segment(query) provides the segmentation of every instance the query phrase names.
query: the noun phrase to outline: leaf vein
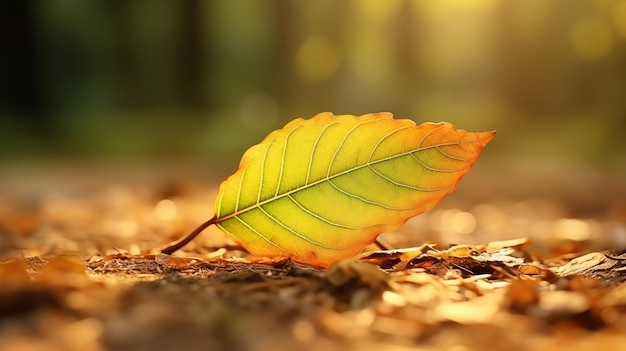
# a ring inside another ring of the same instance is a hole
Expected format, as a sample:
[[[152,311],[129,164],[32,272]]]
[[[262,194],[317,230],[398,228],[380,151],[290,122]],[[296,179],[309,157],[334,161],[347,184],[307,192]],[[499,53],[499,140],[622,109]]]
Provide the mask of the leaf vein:
[[[342,140],[335,151],[329,163],[326,178],[330,178],[330,173],[333,165],[335,161],[336,157],[350,135],[351,134],[357,129],[362,126],[368,123],[377,122],[379,122],[379,120],[372,120],[368,121],[364,121],[357,124],[348,131],[344,136]]]
[[[370,165],[369,168],[376,174],[390,183],[391,183],[397,186],[414,190],[424,192],[436,192],[450,187],[451,186],[447,186],[438,188],[432,188],[432,189],[417,187],[411,185],[398,182],[387,176],[381,173],[374,168]]]
[[[413,125],[411,126],[406,126],[399,128],[394,129],[394,130],[381,138],[374,147],[371,152],[367,162],[371,162],[371,160],[374,154],[382,142],[393,135],[394,134],[402,130],[407,129],[412,127],[416,127]]]
[[[298,129],[302,126],[300,125],[289,132],[285,137],[284,145],[281,158],[281,163],[279,171],[279,175],[278,179],[275,193],[274,197],[277,197],[279,192],[282,180],[282,178],[284,171],[284,165],[286,150],[287,150],[289,137]]]
[[[290,255],[295,256],[299,256],[288,250],[287,250],[275,243],[270,239],[265,236],[259,232],[253,227],[246,222],[238,216],[233,217],[236,219],[245,226],[251,231],[258,236],[273,246]],[[216,224],[223,230],[228,233],[231,233],[218,223]]]
[[[392,207],[376,201],[366,199],[366,198],[350,193],[347,191],[341,188],[337,185],[331,180],[327,181],[338,191],[345,195],[356,199],[368,204],[375,205],[383,208],[388,210],[401,211],[411,210],[414,208],[400,208]]]
[[[264,173],[265,167],[265,163],[267,160],[267,156],[270,148],[276,139],[276,137],[274,137],[271,142],[269,142],[264,154],[263,158],[261,162],[261,166],[259,183],[259,187],[257,195],[257,199],[256,203],[258,204],[260,201],[262,191],[263,187]]]
[[[337,124],[337,122],[332,122],[323,128],[320,132],[312,147],[311,153],[307,170],[307,175],[305,181],[305,185],[309,185],[310,174],[312,167],[314,155],[317,148],[317,145],[322,136],[328,128],[332,126],[333,125]]]
[[[468,162],[469,160],[462,158],[450,155],[450,154],[441,149],[441,141],[447,133],[442,133],[439,139],[438,145],[436,148],[440,153],[447,157],[451,159],[458,160],[456,161]],[[457,146],[461,144],[461,142],[459,142],[454,144],[457,145]]]
[[[270,219],[276,223],[283,228],[287,230],[296,236],[316,246],[328,249],[335,250],[343,250],[347,248],[343,247],[333,247],[324,245],[309,238],[295,231],[265,210],[261,205],[259,209]]]
[[[466,169],[466,167],[457,169],[445,169],[435,168],[431,166],[429,166],[413,154],[415,153],[410,153],[411,157],[424,168],[431,171],[445,173],[453,173],[462,171]]]
[[[241,190],[243,186],[243,182],[246,172],[246,170],[245,167],[242,173],[239,185],[237,192],[237,196],[236,200],[235,211],[236,213],[239,209],[239,206],[241,194]],[[220,207],[220,211],[221,213],[221,209]]]
[[[327,219],[319,215],[308,209],[298,201],[291,196],[291,194],[287,194],[288,198],[292,200],[298,207],[306,213],[315,218],[321,221],[336,227],[352,230],[358,230],[363,229],[362,227],[356,228],[358,227],[353,227],[334,222]]]

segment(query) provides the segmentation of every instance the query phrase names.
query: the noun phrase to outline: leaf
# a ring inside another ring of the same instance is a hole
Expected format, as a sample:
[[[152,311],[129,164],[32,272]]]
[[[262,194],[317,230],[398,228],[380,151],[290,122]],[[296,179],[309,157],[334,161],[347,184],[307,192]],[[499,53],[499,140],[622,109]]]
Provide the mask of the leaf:
[[[334,116],[330,113],[322,113],[309,120],[297,119],[269,135],[259,144],[252,147],[243,155],[238,171],[221,184],[216,202],[216,224],[236,241],[255,255],[288,257],[301,262],[325,267],[338,260],[356,255],[382,232],[396,229],[408,219],[433,207],[446,195],[454,190],[462,176],[467,173],[482,149],[494,137],[494,132],[470,133],[456,129],[448,123],[431,124],[427,123],[417,127],[411,120],[394,120],[389,112],[360,116]]]
[[[600,279],[608,284],[618,284],[626,281],[626,253],[618,254],[613,254],[609,252],[592,252],[573,259],[567,263],[561,266],[555,267],[551,269],[556,275],[564,277],[575,275],[580,275]]]
[[[325,267],[344,258],[353,257],[374,241],[381,232],[397,229],[410,218],[430,209],[456,188],[461,177],[467,173],[485,145],[494,137],[495,131],[474,133],[458,130],[449,123],[427,123],[417,126],[410,120],[393,120],[391,113],[375,113],[358,117],[349,115],[335,116],[327,111],[307,120],[297,119],[289,123],[282,129],[272,132],[259,144],[245,151],[237,171],[221,184],[215,204],[216,216],[199,227],[179,244],[165,249],[163,253],[171,253],[189,241],[208,225],[215,224],[251,253],[258,256],[290,258],[299,262]]]
[[[528,239],[523,238],[500,241],[495,241],[477,245],[454,245],[444,250],[435,249],[435,244],[426,244],[416,247],[368,252],[358,256],[359,260],[379,266],[383,269],[397,271],[413,268],[423,269],[427,272],[441,272],[441,266],[460,269],[466,272],[476,273],[474,271],[485,273],[496,270],[490,267],[498,267],[497,271],[506,271],[504,266],[513,268],[520,273],[528,275],[537,275],[547,271],[531,263],[526,263],[523,258],[517,257],[525,253],[519,249],[528,243]]]

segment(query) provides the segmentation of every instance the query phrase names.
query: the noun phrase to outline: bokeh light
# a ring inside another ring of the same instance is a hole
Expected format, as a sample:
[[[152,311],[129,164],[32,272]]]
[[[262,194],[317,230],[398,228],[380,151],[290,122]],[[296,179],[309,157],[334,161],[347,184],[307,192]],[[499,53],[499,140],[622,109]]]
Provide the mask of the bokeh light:
[[[583,19],[576,23],[572,29],[572,45],[577,54],[583,59],[592,60],[600,59],[607,56],[613,48],[613,34],[608,24],[601,19],[592,17]]]
[[[337,71],[341,62],[341,57],[334,45],[329,39],[321,36],[312,36],[304,41],[297,53],[296,62],[298,73],[301,78],[307,81],[314,82],[327,80],[333,76]]]
[[[253,143],[293,118],[312,116],[325,110],[348,115],[389,110],[399,117],[423,121],[448,121],[466,129],[496,129],[500,132],[495,149],[483,157],[497,168],[510,170],[520,162],[532,163],[524,172],[553,172],[546,165],[556,163],[573,167],[626,167],[617,157],[626,151],[621,139],[626,129],[623,117],[626,89],[623,54],[626,47],[626,0],[564,2],[483,0],[475,1],[387,0],[317,1],[313,3],[268,2],[250,4],[242,0],[175,3],[154,0],[147,15],[141,1],[116,4],[65,3],[25,4],[4,21],[17,30],[4,31],[7,39],[16,45],[7,46],[0,65],[4,77],[0,85],[0,161],[58,158],[99,160],[178,158],[223,162],[235,167],[238,156]]]
[[[170,220],[176,217],[177,211],[177,207],[174,201],[168,199],[164,199],[159,201],[155,207],[155,212],[158,218],[162,220]]]

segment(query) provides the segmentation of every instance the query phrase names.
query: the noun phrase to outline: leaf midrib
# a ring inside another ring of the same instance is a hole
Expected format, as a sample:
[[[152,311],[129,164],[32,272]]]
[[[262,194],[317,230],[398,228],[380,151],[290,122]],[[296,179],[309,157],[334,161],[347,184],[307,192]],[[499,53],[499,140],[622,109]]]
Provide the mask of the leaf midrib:
[[[450,143],[446,143],[433,145],[404,152],[374,161],[368,161],[361,165],[342,171],[331,176],[327,176],[323,178],[288,191],[262,201],[258,201],[254,204],[234,212],[223,217],[218,217],[216,220],[216,224],[235,217],[241,214],[251,211],[264,205],[298,192],[312,187],[322,183],[344,175],[362,168],[367,167],[411,154],[417,152],[439,147],[457,145],[462,144],[459,142],[452,142]]]

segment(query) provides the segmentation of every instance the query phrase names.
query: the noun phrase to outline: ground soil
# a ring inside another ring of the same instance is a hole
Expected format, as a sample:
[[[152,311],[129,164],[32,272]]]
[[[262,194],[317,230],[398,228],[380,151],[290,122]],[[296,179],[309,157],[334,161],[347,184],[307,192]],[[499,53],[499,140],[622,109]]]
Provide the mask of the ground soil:
[[[480,184],[454,195],[434,211],[411,221],[398,232],[381,237],[392,246],[412,249],[369,253],[324,269],[285,260],[252,257],[213,227],[174,255],[160,255],[160,250],[210,217],[218,182],[214,179],[142,174],[125,177],[100,171],[76,174],[68,170],[50,175],[24,170],[3,175],[0,202],[0,350],[348,350],[555,350],[626,349],[626,228],[626,206],[618,197],[603,204],[532,196],[523,199],[475,197]]]

